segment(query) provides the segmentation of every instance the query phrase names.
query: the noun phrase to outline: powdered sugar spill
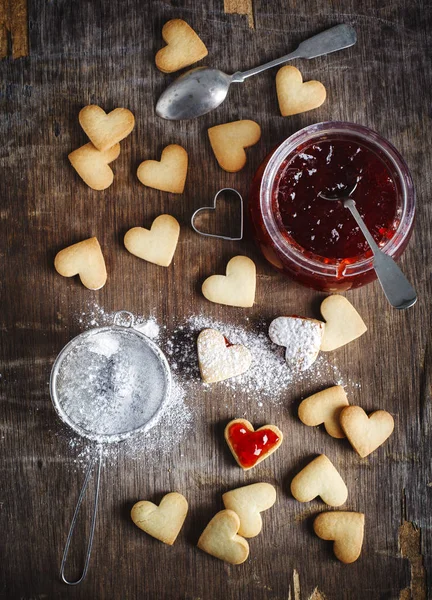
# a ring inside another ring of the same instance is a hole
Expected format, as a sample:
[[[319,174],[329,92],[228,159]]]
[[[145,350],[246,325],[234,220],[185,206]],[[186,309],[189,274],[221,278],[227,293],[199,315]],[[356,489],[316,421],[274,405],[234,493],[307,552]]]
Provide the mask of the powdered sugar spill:
[[[160,460],[161,456],[172,453],[185,438],[198,412],[202,412],[204,417],[205,404],[195,403],[194,414],[186,402],[189,397],[197,397],[209,390],[217,390],[219,386],[231,390],[230,401],[234,400],[238,413],[242,412],[241,404],[246,409],[254,403],[257,410],[265,412],[268,403],[285,406],[289,398],[289,389],[295,383],[304,382],[304,388],[311,388],[311,393],[327,384],[337,384],[345,386],[360,387],[358,383],[342,377],[336,365],[328,362],[327,357],[322,353],[309,370],[300,373],[289,370],[284,358],[285,348],[275,345],[268,337],[269,322],[262,320],[253,322],[246,319],[245,326],[224,323],[203,315],[192,315],[168,331],[165,325],[160,325],[154,316],[135,316],[135,328],[157,342],[167,358],[173,378],[172,392],[162,411],[158,415],[154,427],[144,434],[135,436],[120,444],[112,444],[106,447],[105,460],[115,462],[118,454],[126,451],[130,459]],[[199,332],[207,328],[213,328],[221,333],[233,344],[242,344],[250,350],[252,357],[250,369],[241,375],[216,384],[203,384],[200,375],[197,354],[196,342]],[[79,315],[79,322],[85,328],[112,325],[114,316],[97,305],[92,305],[88,312]],[[80,449],[75,463],[84,465],[93,449],[84,439],[73,437],[70,441],[70,448]],[[106,345],[98,350],[106,355],[111,350]]]

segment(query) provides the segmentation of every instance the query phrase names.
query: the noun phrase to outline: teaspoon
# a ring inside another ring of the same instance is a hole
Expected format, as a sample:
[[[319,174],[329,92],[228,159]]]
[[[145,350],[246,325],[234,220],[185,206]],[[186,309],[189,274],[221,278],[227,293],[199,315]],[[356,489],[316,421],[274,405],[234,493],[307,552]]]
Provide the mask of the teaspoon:
[[[417,300],[416,292],[392,257],[386,254],[380,249],[366,225],[356,207],[355,201],[351,197],[358,185],[359,179],[357,179],[356,184],[339,196],[326,195],[322,192],[318,193],[320,197],[329,201],[338,201],[342,202],[344,207],[350,211],[367,241],[373,253],[373,266],[384,293],[391,305],[395,308],[400,310],[408,308],[414,305]]]
[[[200,67],[187,71],[172,83],[168,87],[161,95],[156,105],[156,114],[162,118],[170,120],[191,119],[205,114],[216,108],[225,100],[231,83],[242,83],[249,77],[296,58],[303,58],[310,59],[350,47],[355,44],[357,39],[355,30],[350,25],[340,24],[316,35],[302,42],[294,52],[272,61],[244,72],[239,72],[229,75],[215,68]]]

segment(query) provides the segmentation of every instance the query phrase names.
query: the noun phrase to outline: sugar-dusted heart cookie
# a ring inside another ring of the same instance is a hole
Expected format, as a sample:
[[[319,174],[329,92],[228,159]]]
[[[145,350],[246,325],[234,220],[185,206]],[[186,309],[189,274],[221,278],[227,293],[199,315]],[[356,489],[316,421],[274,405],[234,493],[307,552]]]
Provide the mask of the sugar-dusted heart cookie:
[[[166,267],[170,265],[176,249],[180,231],[180,226],[177,220],[169,215],[165,214],[157,217],[152,224],[150,230],[140,227],[135,227],[131,229],[125,234],[124,243],[127,250],[132,254],[149,262]]]
[[[345,503],[348,495],[348,490],[341,476],[330,460],[323,454],[313,460],[296,475],[291,483],[291,493],[299,502],[308,502],[319,496],[324,502],[330,506],[339,506]]]
[[[321,351],[330,351],[338,348],[354,340],[362,335],[367,331],[367,327],[358,313],[348,300],[344,296],[338,295],[330,295],[321,304],[320,310],[326,324],[321,346]]]
[[[133,113],[127,109],[123,108],[117,108],[107,114],[103,109],[96,105],[89,105],[80,110],[79,116],[79,121],[81,126],[93,144],[98,150],[103,151],[107,150],[128,136],[134,128],[135,120]]]
[[[323,423],[328,434],[335,438],[344,438],[345,435],[340,425],[339,419],[341,411],[349,404],[345,390],[342,386],[338,385],[326,389],[310,396],[301,402],[298,409],[298,416],[303,423],[309,426],[316,426]]]
[[[213,151],[217,160],[222,169],[229,172],[236,172],[240,170],[245,166],[247,159],[245,149],[257,143],[261,136],[261,128],[257,123],[251,120],[241,120],[219,125],[208,129],[208,134]]]
[[[358,406],[348,406],[341,411],[340,418],[340,424],[349,441],[358,454],[362,457],[366,457],[384,443],[390,436],[394,429],[394,420],[391,414],[384,410],[378,410],[372,413],[368,417],[364,410]]]
[[[164,24],[162,31],[162,36],[167,45],[159,50],[156,55],[155,60],[157,68],[163,72],[167,73],[171,73],[190,65],[198,61],[207,56],[208,52],[205,45],[196,33],[184,20],[178,19],[173,19]]]
[[[342,562],[348,564],[357,560],[361,553],[364,535],[364,526],[365,518],[363,513],[339,511],[325,512],[318,515],[315,520],[313,525],[316,535],[322,539],[334,541],[333,550],[336,557]]]
[[[273,425],[265,425],[255,430],[250,422],[245,419],[238,418],[229,422],[225,429],[224,433],[225,439],[234,457],[241,468],[246,471],[252,468],[276,451],[283,441],[283,435],[279,428]]]
[[[249,552],[249,547],[248,543],[244,538],[237,534],[240,526],[240,520],[237,514],[231,510],[222,510],[216,514],[208,524],[198,540],[198,547],[205,552],[219,559],[232,564],[241,564],[248,558]]]
[[[279,317],[273,320],[269,327],[269,337],[275,344],[286,347],[285,357],[288,367],[294,371],[303,371],[309,368],[315,361],[319,352],[324,332],[324,323],[315,319],[306,318],[295,316],[288,317]]]
[[[182,527],[188,511],[188,503],[186,499],[182,494],[176,492],[172,492],[165,495],[158,506],[148,501],[141,501],[136,503],[132,508],[131,513],[131,517],[134,523],[141,529],[153,537],[169,545],[174,543]]]
[[[150,160],[146,160],[139,165],[137,172],[138,179],[145,185],[160,190],[180,194],[183,192],[186,180],[188,165],[188,155],[185,149],[178,145],[173,144],[166,146],[162,152],[160,161]]]
[[[277,72],[276,79],[276,86],[279,108],[282,116],[288,116],[302,113],[317,108],[323,104],[326,98],[326,89],[322,83],[314,80],[303,83],[302,73],[295,66],[284,66]]]
[[[254,262],[250,259],[244,256],[234,256],[228,263],[226,269],[226,276],[220,275],[212,275],[205,280],[202,286],[202,292],[205,298],[212,302],[231,306],[244,307],[252,307],[254,302],[256,282],[256,268]]]
[[[69,154],[68,157],[70,162],[79,175],[88,186],[95,190],[103,190],[109,187],[112,183],[114,178],[113,170],[107,165],[117,159],[120,153],[120,145],[116,144],[107,150],[102,152],[100,151],[90,142],[74,151]]]
[[[58,273],[63,276],[68,277],[79,275],[82,284],[89,289],[93,290],[97,290],[101,288],[105,285],[107,279],[107,275],[104,258],[97,237],[93,237],[72,245],[58,252],[55,258],[54,263],[55,268]]]
[[[271,484],[262,482],[249,485],[232,490],[223,494],[222,498],[225,508],[232,510],[240,517],[240,527],[238,531],[239,535],[249,538],[253,537],[259,534],[262,528],[262,523],[261,512],[266,510],[273,506],[276,500],[276,490]]]
[[[207,383],[213,383],[225,380],[240,375],[248,370],[252,361],[250,351],[246,347],[240,344],[230,344],[224,336],[216,330],[212,329],[205,329],[199,334],[197,342],[198,359],[202,380]]]

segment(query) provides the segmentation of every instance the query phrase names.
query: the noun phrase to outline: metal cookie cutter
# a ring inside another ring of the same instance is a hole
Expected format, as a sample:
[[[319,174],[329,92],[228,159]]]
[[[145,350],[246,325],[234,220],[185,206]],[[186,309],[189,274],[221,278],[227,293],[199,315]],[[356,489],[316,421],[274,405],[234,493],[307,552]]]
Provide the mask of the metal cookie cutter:
[[[217,238],[232,241],[238,241],[242,240],[243,236],[244,222],[244,216],[243,199],[240,193],[236,190],[232,188],[223,188],[217,192],[214,198],[213,206],[208,206],[202,207],[196,210],[193,214],[191,218],[191,225],[195,232],[203,236]],[[231,192],[237,195],[240,201],[240,230],[239,235],[240,236],[236,237],[207,233],[200,230],[195,226],[195,222],[196,218],[200,212],[209,210],[214,212],[216,209],[218,196],[224,192]]]

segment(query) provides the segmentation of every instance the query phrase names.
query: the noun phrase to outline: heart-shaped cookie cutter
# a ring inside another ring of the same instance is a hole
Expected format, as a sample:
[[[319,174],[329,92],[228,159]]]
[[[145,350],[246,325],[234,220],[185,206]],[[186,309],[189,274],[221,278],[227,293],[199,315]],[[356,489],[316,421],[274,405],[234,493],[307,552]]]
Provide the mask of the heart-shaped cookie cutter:
[[[223,188],[217,192],[214,198],[213,202],[213,206],[207,206],[201,207],[194,212],[191,218],[191,225],[195,232],[203,236],[222,239],[232,241],[239,241],[243,239],[244,220],[244,216],[243,199],[240,193],[236,190],[232,188]],[[240,201],[240,233],[239,237],[235,237],[208,233],[199,230],[195,225],[195,219],[199,213],[205,210],[216,210],[217,202],[219,195],[224,192],[232,192],[237,195]]]

